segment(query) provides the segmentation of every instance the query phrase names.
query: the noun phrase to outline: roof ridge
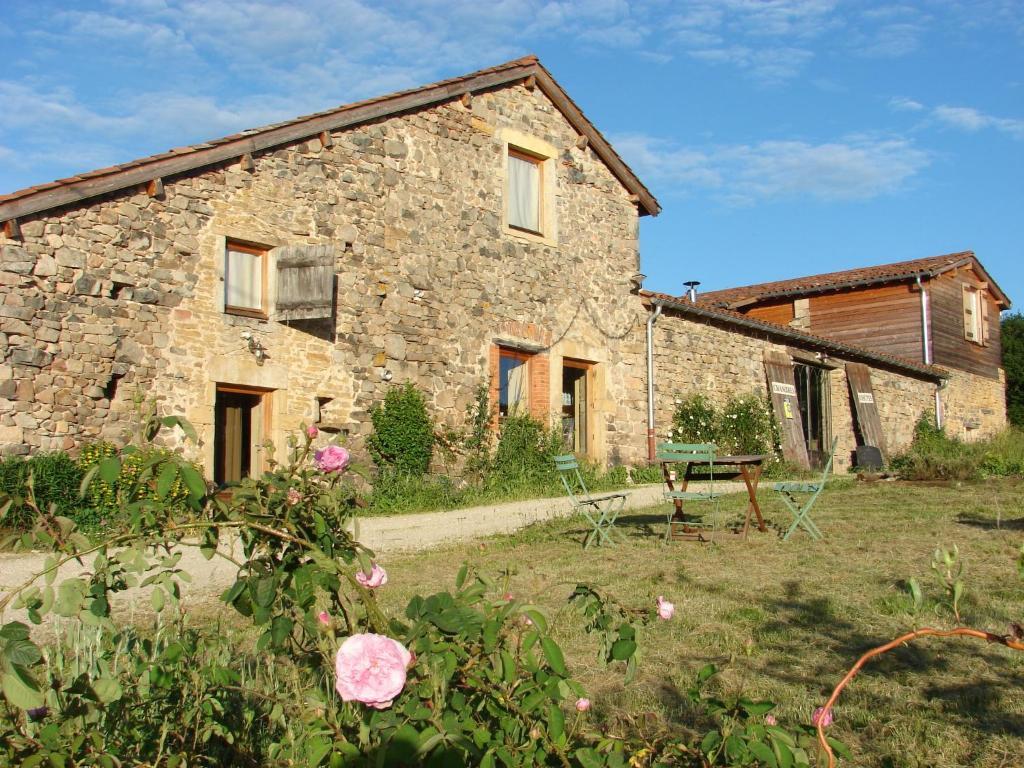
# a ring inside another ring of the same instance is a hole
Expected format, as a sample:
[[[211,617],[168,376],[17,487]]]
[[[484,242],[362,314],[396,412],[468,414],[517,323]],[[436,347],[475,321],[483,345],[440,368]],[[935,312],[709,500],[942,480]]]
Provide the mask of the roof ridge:
[[[268,148],[298,141],[321,132],[349,126],[454,98],[471,90],[497,87],[536,74],[538,83],[565,116],[580,132],[590,136],[593,149],[619,180],[636,197],[643,213],[656,214],[661,210],[656,199],[532,53],[494,66],[416,87],[340,105],[333,108],[190,145],[186,145],[112,166],[84,172],[0,195],[0,221],[29,215],[134,186],[163,176],[175,175]],[[374,106],[394,104],[392,111],[374,113]],[[566,101],[565,107],[557,103],[559,99]]]

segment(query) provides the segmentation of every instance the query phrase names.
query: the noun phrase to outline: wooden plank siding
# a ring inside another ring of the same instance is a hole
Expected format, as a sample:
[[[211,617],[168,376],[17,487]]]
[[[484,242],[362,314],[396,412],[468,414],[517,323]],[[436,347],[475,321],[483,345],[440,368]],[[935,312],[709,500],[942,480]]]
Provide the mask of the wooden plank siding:
[[[926,284],[931,298],[933,362],[937,365],[949,367],[997,379],[1001,360],[999,309],[989,293],[985,293],[988,306],[987,342],[983,345],[967,340],[964,334],[963,285],[979,286],[983,285],[972,270],[959,270],[955,272],[940,276]]]
[[[794,304],[792,299],[780,300],[757,305],[750,310],[747,314],[753,318],[785,326],[789,325],[794,318]]]
[[[874,287],[810,297],[810,331],[836,340],[916,362],[923,362],[920,314],[920,299],[915,286],[903,284]]]

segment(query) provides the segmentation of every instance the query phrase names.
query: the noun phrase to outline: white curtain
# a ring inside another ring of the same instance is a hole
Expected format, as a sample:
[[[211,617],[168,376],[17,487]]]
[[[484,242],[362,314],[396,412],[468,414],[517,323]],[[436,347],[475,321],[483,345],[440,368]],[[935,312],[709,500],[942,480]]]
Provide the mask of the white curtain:
[[[263,260],[261,256],[241,251],[227,250],[227,266],[225,278],[226,290],[225,301],[227,306],[248,309],[262,309]]]
[[[539,231],[539,193],[540,171],[539,163],[532,162],[509,154],[508,161],[509,191],[508,220],[510,225],[535,232]]]
[[[528,412],[529,407],[528,396],[528,389],[527,364],[521,360],[517,365],[508,371],[508,406],[509,412],[516,410],[521,413]]]

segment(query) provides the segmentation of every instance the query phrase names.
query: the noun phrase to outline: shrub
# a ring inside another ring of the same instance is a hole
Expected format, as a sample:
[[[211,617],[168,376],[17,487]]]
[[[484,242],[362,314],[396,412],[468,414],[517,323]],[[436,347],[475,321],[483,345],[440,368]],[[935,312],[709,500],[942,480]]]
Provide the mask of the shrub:
[[[382,404],[375,405],[371,412],[373,431],[367,441],[367,447],[380,473],[394,472],[419,477],[428,471],[433,454],[434,440],[434,429],[421,392],[410,381],[389,389]]]
[[[28,478],[32,476],[35,502],[40,510],[48,511],[52,503],[56,506],[57,515],[74,518],[80,506],[79,495],[83,472],[75,462],[64,452],[39,453],[27,459],[19,457],[9,457],[0,464],[0,493],[5,494],[13,500],[6,522],[14,528],[21,529],[31,522],[35,512],[28,506]]]
[[[705,395],[697,393],[679,401],[673,416],[672,439],[677,442],[690,443],[714,443],[718,453],[723,455],[762,454],[768,456],[766,470],[771,468],[780,461],[780,440],[778,428],[769,400],[752,393],[732,397],[720,411]]]
[[[923,480],[974,481],[987,476],[1024,476],[1024,432],[1015,428],[1010,428],[988,440],[966,443],[946,435],[943,429],[937,427],[931,415],[926,413],[916,422],[913,441],[907,451],[893,458],[891,462],[892,469],[903,479]]]
[[[677,401],[676,408],[673,417],[672,437],[675,442],[690,443],[715,443],[718,438],[718,414],[714,405],[705,395],[697,393]]]
[[[564,452],[561,436],[556,430],[549,429],[528,414],[510,413],[502,423],[489,480],[502,486],[522,488],[554,479],[553,457]]]
[[[117,478],[110,481],[101,476],[94,477],[87,489],[85,498],[73,517],[80,527],[91,530],[114,527],[122,523],[120,512],[124,504],[124,497],[135,484],[145,467],[155,462],[170,459],[176,455],[170,450],[149,445],[140,450],[128,453],[123,458]],[[84,445],[79,456],[78,465],[83,474],[106,459],[117,456],[119,452],[114,444],[107,442],[98,442]],[[172,483],[163,500],[164,506],[175,512],[183,511],[188,491],[179,477]],[[155,481],[141,484],[133,493],[144,499],[156,499]],[[194,464],[193,469],[200,470]]]

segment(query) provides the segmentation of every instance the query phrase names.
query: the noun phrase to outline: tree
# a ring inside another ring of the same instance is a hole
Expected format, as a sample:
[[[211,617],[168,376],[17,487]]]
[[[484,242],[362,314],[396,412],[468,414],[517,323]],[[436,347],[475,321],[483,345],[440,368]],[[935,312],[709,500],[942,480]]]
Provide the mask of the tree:
[[[1018,313],[1004,316],[1001,323],[1002,362],[1006,375],[1006,398],[1008,418],[1011,424],[1024,427],[1024,314]]]

